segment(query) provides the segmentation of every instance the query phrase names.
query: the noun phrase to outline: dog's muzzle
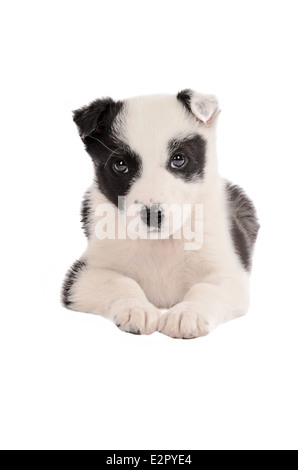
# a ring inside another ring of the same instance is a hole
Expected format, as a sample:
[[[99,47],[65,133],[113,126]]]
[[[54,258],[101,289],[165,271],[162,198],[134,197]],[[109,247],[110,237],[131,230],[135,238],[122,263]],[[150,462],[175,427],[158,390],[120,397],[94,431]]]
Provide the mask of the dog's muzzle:
[[[143,207],[140,212],[140,215],[141,219],[149,228],[154,229],[160,229],[164,218],[164,212],[162,208],[159,204],[153,204],[148,207],[149,206],[143,206]]]

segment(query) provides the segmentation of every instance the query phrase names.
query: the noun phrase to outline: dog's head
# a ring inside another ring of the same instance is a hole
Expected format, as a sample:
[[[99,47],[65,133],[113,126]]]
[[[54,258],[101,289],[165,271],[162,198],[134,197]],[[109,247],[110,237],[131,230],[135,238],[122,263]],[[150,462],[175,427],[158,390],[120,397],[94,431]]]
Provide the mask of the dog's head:
[[[135,203],[142,204],[141,217],[144,224],[150,225],[149,208],[156,216],[154,224],[160,227],[163,215],[163,207],[167,205],[191,203],[200,199],[200,194],[210,180],[214,166],[213,146],[215,122],[219,112],[217,100],[214,96],[201,94],[186,89],[175,96],[163,95],[139,97],[116,102],[110,98],[100,99],[74,112],[74,119],[87,151],[93,160],[98,188],[110,202],[117,206],[119,196],[126,196],[128,206]]]

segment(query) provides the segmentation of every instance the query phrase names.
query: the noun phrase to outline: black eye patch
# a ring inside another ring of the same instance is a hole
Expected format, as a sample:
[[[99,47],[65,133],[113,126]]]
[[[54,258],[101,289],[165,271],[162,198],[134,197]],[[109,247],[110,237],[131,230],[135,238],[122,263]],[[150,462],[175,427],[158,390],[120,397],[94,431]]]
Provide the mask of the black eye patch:
[[[118,205],[118,196],[126,196],[133,183],[141,174],[142,165],[140,157],[125,144],[119,140],[108,134],[99,136],[95,135],[88,136],[85,140],[86,147],[88,152],[91,156],[94,163],[97,186],[100,190],[113,204]],[[116,171],[118,170],[125,167],[125,171]]]
[[[169,158],[166,167],[172,174],[187,181],[195,181],[196,179],[203,178],[204,174],[206,159],[206,142],[200,135],[196,135],[180,139],[174,139],[169,142],[168,149]],[[175,162],[184,159],[184,165],[176,165]]]

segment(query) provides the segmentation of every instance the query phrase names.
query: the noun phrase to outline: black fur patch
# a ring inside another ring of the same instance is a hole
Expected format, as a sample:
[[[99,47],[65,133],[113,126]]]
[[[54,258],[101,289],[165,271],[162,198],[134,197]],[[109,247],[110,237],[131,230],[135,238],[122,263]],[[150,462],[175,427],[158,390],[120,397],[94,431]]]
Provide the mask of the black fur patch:
[[[73,119],[77,126],[82,139],[85,143],[85,138],[95,133],[101,133],[102,130],[111,128],[113,122],[116,116],[123,108],[123,103],[114,101],[110,98],[104,98],[102,99],[98,99],[83,107],[73,112]]]
[[[72,303],[70,300],[71,291],[73,286],[78,278],[79,275],[82,270],[85,269],[86,265],[85,261],[81,260],[77,260],[71,267],[68,271],[64,280],[62,288],[61,300],[64,307],[69,308],[71,308],[70,307]]]
[[[88,190],[84,195],[81,207],[81,221],[83,230],[87,238],[91,237],[90,236],[90,232],[91,214],[91,206],[90,193]]]
[[[119,138],[113,128],[115,120],[119,113],[123,112],[124,107],[124,103],[120,102],[115,102],[110,98],[100,100],[96,100],[88,106],[74,112],[74,120],[78,127],[80,135],[85,145],[86,150],[92,158],[94,165],[97,184],[100,190],[113,204],[118,205],[118,196],[125,196],[133,183],[141,174],[141,158],[134,152],[123,142]],[[117,173],[114,169],[114,164],[119,160],[124,160],[128,168],[128,172],[123,174]]]
[[[118,196],[125,196],[134,182],[141,174],[142,165],[140,157],[127,146],[119,141],[116,145],[110,141],[109,143],[112,148],[112,152],[98,147],[96,160],[94,160],[95,166],[96,179],[100,190],[113,204],[118,205]],[[115,163],[120,160],[125,162],[128,168],[128,172],[123,174],[115,172],[114,165]]]
[[[188,111],[192,113],[190,104],[191,102],[192,94],[193,94],[192,90],[188,89],[184,90],[183,90],[177,94],[177,98],[185,107]]]
[[[258,221],[255,208],[253,202],[248,198],[243,189],[229,182],[226,185],[226,189],[230,212],[230,225],[231,233],[236,253],[238,254],[243,265],[247,271],[251,271],[252,258],[254,245],[256,241],[259,228],[260,227]]]
[[[168,146],[168,150],[170,157],[167,164],[167,169],[174,175],[187,181],[193,181],[199,178],[203,178],[206,161],[206,141],[199,135],[195,135],[181,140],[175,139],[170,142]],[[186,160],[186,164],[179,169],[173,168],[171,166],[171,158],[176,155],[183,156]]]

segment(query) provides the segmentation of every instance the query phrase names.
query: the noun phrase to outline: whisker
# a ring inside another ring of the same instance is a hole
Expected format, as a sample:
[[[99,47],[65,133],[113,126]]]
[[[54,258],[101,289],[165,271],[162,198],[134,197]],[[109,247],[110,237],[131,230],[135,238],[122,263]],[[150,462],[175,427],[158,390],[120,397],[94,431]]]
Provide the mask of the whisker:
[[[113,152],[112,150],[99,139],[94,137],[95,136],[90,135],[87,137],[90,137],[95,140],[102,144],[105,148],[111,152]]]
[[[121,148],[117,148],[116,150],[112,151],[112,152],[109,156],[104,166],[104,170],[105,169],[109,161],[114,154],[119,150],[121,150]]]
[[[112,156],[118,152],[119,150],[123,150],[121,151],[125,150],[120,148],[122,147],[119,147],[114,150],[112,150],[99,139],[94,137],[95,136],[88,136],[102,144],[105,148],[111,152],[111,153],[108,158],[104,166],[104,170],[105,169],[108,163]]]

